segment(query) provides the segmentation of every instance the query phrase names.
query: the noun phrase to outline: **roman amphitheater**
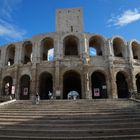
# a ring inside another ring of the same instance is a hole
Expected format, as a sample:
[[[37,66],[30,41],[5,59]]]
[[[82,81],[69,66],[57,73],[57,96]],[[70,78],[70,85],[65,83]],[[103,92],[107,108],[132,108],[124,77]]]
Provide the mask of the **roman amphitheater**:
[[[31,99],[32,95],[38,92],[41,99],[48,99],[48,93],[52,92],[54,97],[57,99],[67,99],[67,96],[70,91],[77,91],[80,99],[109,98],[129,98],[129,91],[135,91],[140,92],[140,42],[134,39],[128,42],[123,38],[119,36],[114,36],[111,38],[107,38],[99,34],[93,33],[87,33],[83,31],[83,14],[82,9],[78,8],[73,8],[71,9],[63,9],[57,10],[56,17],[56,32],[46,33],[40,35],[36,35],[29,39],[20,42],[16,42],[5,45],[0,47],[0,96],[3,97],[10,95],[14,98],[22,100],[27,100]],[[53,59],[49,57],[49,52],[53,52]],[[89,53],[91,49],[93,53]]]

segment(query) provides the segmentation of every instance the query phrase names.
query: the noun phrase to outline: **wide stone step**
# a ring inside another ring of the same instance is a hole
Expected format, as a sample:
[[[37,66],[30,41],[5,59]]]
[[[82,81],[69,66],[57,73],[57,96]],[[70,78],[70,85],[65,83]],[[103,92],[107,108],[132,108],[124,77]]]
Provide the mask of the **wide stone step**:
[[[90,120],[84,119],[86,120],[80,120],[80,117],[79,120],[46,120],[41,118],[39,119],[36,120],[36,119],[31,120],[33,119],[28,120],[30,119],[26,120],[28,119],[16,120],[12,119],[8,120],[8,119],[6,120],[2,119],[0,120],[0,124],[12,123],[16,124],[14,123],[23,123],[25,122],[30,124],[34,123],[32,124],[53,124],[51,125],[60,124],[65,124],[69,125],[74,124],[95,124],[102,123],[100,124],[104,123],[102,124],[108,123],[106,124],[111,123],[120,123],[124,122],[122,123],[133,122],[140,122],[140,118],[119,118],[113,119],[115,118],[111,119],[110,118],[106,119],[94,119]]]
[[[75,112],[77,111],[73,112],[69,111],[71,112],[46,112],[38,114],[39,113],[29,113],[31,112],[27,113],[9,113],[3,112],[5,113],[0,113],[0,116],[9,116],[7,115],[14,116],[44,116],[55,115],[53,116],[61,115],[59,116],[64,115],[64,116],[71,115],[76,115],[74,116],[81,115],[94,115],[98,116],[103,115],[128,115],[128,116],[133,114],[130,112],[129,113],[127,112],[122,112],[118,113],[112,112],[97,112],[99,113],[95,112],[81,112],[83,111]],[[138,112],[133,113],[135,112],[132,113],[136,115],[140,115],[140,113]]]
[[[16,108],[12,109],[1,109],[1,112],[27,112],[25,111],[31,112],[35,111],[39,112],[52,111],[80,111],[78,110],[83,111],[91,111],[95,112],[104,111],[104,112],[107,111],[120,112],[118,111],[131,112],[136,112],[140,111],[140,108],[95,108],[91,107],[87,109],[89,110],[86,109],[88,108],[82,108],[84,107],[79,108],[73,107],[75,108],[70,107],[72,108],[64,108],[66,107],[62,108],[64,107],[58,108],[49,107],[51,108],[47,107],[49,108],[41,108],[37,107],[39,108],[29,108],[23,109],[25,108],[15,109]]]
[[[77,140],[86,139],[91,139],[95,140],[96,139],[119,140],[123,139],[124,140],[129,140],[140,139],[140,104],[127,100],[110,100],[82,100],[72,101],[64,100],[55,101],[57,100],[47,101],[43,101],[38,105],[33,105],[31,101],[17,101],[8,105],[3,105],[5,106],[0,107],[0,140],[16,140],[29,139],[33,140],[48,139],[73,139]]]
[[[100,136],[112,136],[123,135],[121,136],[130,134],[133,135],[140,135],[140,128],[116,128],[114,129],[98,129],[82,130],[70,130],[72,131],[66,130],[38,130],[40,129],[30,131],[28,130],[22,129],[24,130],[10,129],[0,129],[0,135],[7,135],[12,136],[14,135],[19,136],[36,137],[34,136],[39,137],[43,136],[50,137],[50,138],[55,136],[56,137],[72,137],[70,136],[76,137],[80,136],[81,137],[88,137],[97,136],[95,137]]]
[[[56,136],[49,138],[51,137],[42,137],[44,136],[39,137],[35,136],[37,137],[31,136],[33,137],[29,136],[31,137],[25,136],[15,136],[17,135],[13,136],[14,135],[10,136],[4,135],[0,135],[0,139],[5,140],[67,140],[65,139],[72,140],[84,140],[82,139],[87,140],[138,140],[140,139],[140,135],[132,135],[128,134],[130,135],[125,135],[109,136],[94,136],[88,137],[90,136],[86,137],[79,137],[81,136],[77,137],[72,137],[74,136],[68,137],[54,137]]]
[[[91,120],[106,119],[106,120],[109,119],[109,120],[112,119],[124,119],[128,118],[126,119],[140,118],[140,114],[135,114],[131,113],[133,114],[124,114],[126,115],[122,114],[123,115],[118,114],[104,115],[105,114],[101,115],[96,114],[92,115],[84,115],[86,114],[82,115],[81,114],[79,115],[68,115],[70,114],[66,115],[62,116],[63,115],[51,115],[53,114],[49,115],[48,114],[45,116],[43,116],[39,114],[34,114],[33,116],[27,115],[12,115],[12,114],[9,116],[5,115],[1,115],[0,118],[0,120],[4,120],[7,119],[5,120],[11,119],[15,120],[22,119],[29,120],[33,119],[40,120]]]
[[[27,114],[26,115],[24,114],[13,115],[13,114],[8,115],[4,115],[4,114],[0,116],[0,118],[16,118],[14,119],[22,118],[37,119],[62,119],[62,120],[65,119],[80,119],[78,118],[83,119],[96,119],[96,120],[100,118],[101,119],[108,119],[123,118],[140,118],[140,114],[132,114],[134,113],[130,114],[132,113],[128,114],[96,114],[98,113],[94,114],[84,113],[85,114],[78,113],[80,114],[63,114],[65,115],[58,114],[54,115],[50,114],[44,115],[45,116],[38,114],[33,114],[32,116]]]
[[[1,127],[0,128],[3,129],[3,128],[6,129],[16,129],[21,130],[19,129],[23,130],[23,129],[31,131],[31,130],[35,130],[39,129],[40,131],[43,130],[70,130],[68,131],[75,130],[83,130],[100,129],[111,129],[122,128],[120,129],[131,128],[129,129],[133,128],[138,129],[140,128],[139,125],[140,127],[140,122],[134,121],[136,122],[119,122],[121,123],[116,122],[110,123],[111,122],[107,123],[106,122],[104,123],[87,123],[89,122],[85,123],[63,123],[57,124],[59,123],[54,124],[48,123],[29,123],[31,122],[27,123],[26,122],[22,123],[14,123],[17,125],[11,124],[0,124]]]

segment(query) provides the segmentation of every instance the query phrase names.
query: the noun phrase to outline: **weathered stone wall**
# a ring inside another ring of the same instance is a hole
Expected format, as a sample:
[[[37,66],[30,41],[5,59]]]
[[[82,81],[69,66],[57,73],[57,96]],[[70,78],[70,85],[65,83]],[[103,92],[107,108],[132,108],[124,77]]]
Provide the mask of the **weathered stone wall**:
[[[15,46],[14,51],[15,49],[14,60],[14,64],[10,65],[7,65],[8,55],[7,51],[10,44],[0,47],[1,54],[0,63],[0,95],[3,95],[4,89],[4,77],[12,77],[12,84],[15,88],[15,97],[20,100],[21,88],[21,77],[25,75],[29,76],[30,80],[30,87],[29,91],[31,96],[40,90],[40,75],[45,72],[52,74],[53,86],[53,94],[59,98],[63,98],[63,86],[64,74],[69,71],[74,71],[80,75],[81,83],[81,98],[92,99],[93,93],[92,73],[98,72],[104,75],[106,83],[107,92],[108,98],[118,98],[118,89],[116,79],[118,73],[121,73],[125,78],[128,86],[128,90],[135,91],[137,90],[136,77],[140,72],[140,59],[132,57],[134,54],[133,47],[140,49],[140,43],[134,39],[130,42],[126,42],[122,37],[118,36],[114,36],[108,39],[98,34],[83,33],[82,12],[80,9],[66,9],[63,10],[58,10],[57,21],[57,32],[33,36],[31,39],[20,42],[12,43],[13,46]],[[47,38],[51,38],[53,40],[54,56],[54,61],[43,60],[42,58],[43,54],[42,50],[42,41]],[[78,51],[78,55],[73,55],[69,56],[65,55],[65,51],[66,47],[64,42],[65,38],[72,38],[76,39],[77,43]],[[27,42],[30,42],[32,45],[32,59],[25,64],[23,61],[26,55],[24,46],[22,45]],[[93,47],[100,53],[91,57],[89,51],[90,47]],[[70,31],[70,25],[67,25],[66,21],[73,26],[74,30]],[[66,26],[61,27],[60,20],[63,16],[64,20],[61,24]],[[138,46],[133,46],[133,42],[137,42]],[[114,56],[118,53],[117,51],[121,52],[120,56]],[[120,50],[115,50],[116,45]],[[79,18],[76,20],[70,21],[74,18]],[[65,11],[66,10],[67,14],[65,14]],[[81,24],[79,23],[81,20]],[[89,44],[93,44],[92,46]]]

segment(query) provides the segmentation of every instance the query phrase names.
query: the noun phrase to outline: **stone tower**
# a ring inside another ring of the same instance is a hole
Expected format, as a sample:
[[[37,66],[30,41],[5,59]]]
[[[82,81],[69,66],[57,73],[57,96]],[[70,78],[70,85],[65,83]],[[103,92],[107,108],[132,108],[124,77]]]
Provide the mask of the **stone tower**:
[[[72,32],[81,32],[79,33],[83,32],[83,13],[81,8],[70,8],[66,9],[61,9],[57,10],[56,19],[56,31],[59,32],[63,32],[67,33]]]

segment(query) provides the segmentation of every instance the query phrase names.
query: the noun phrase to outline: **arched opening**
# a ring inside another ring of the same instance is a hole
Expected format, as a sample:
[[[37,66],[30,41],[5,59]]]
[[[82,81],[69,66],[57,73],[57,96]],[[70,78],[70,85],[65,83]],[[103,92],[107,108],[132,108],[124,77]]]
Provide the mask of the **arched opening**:
[[[30,97],[30,77],[27,75],[23,75],[20,80],[20,99],[23,100],[28,100]]]
[[[103,74],[100,72],[94,72],[91,77],[92,85],[92,98],[96,99],[107,98],[108,97],[107,94],[107,89],[106,80],[104,74]]]
[[[45,72],[40,75],[39,84],[40,84],[39,87],[40,99],[43,99],[41,100],[45,99],[49,99],[49,92],[53,93],[53,78],[51,74],[46,72]]]
[[[117,88],[118,98],[128,98],[129,96],[128,89],[128,85],[125,77],[123,73],[122,72],[118,72],[116,76],[116,80]]]
[[[117,57],[124,57],[124,53],[125,47],[124,41],[120,38],[116,37],[115,39],[114,37],[113,44],[114,56]]]
[[[78,53],[79,39],[76,37],[72,35],[68,36],[64,39],[64,55],[67,56],[77,56],[78,54]]]
[[[6,65],[10,66],[14,64],[15,54],[15,45],[11,44],[13,45],[9,45],[7,49],[6,56]]]
[[[22,60],[23,64],[27,64],[28,62],[32,62],[32,48],[33,46],[31,42],[30,41],[26,41],[23,45],[23,51],[21,52],[23,52],[22,56]]]
[[[45,61],[45,60],[49,61],[53,61],[54,59],[54,42],[52,38],[46,37],[48,38],[43,39],[41,43],[41,52],[42,60]]]
[[[132,42],[132,47],[133,59],[140,59],[140,44],[139,44],[135,41]]]
[[[68,96],[69,92],[74,91],[75,91],[79,94],[79,98],[82,98],[81,93],[81,79],[80,75],[76,72],[72,71],[70,71],[66,72],[63,76],[63,99],[68,99]]]
[[[140,74],[137,74],[135,78],[136,78],[136,80],[137,92],[140,93]]]
[[[6,76],[3,80],[3,85],[2,88],[4,97],[5,96],[12,95],[12,86],[13,82],[12,77],[8,76]]]
[[[102,56],[103,54],[102,48],[103,48],[104,43],[103,39],[99,36],[95,36],[91,37],[91,39],[89,41],[89,55],[92,56]]]

